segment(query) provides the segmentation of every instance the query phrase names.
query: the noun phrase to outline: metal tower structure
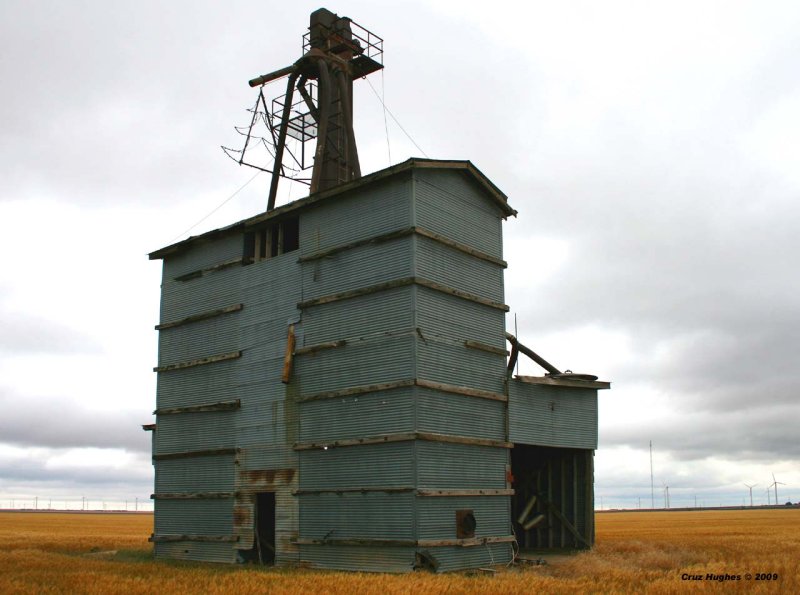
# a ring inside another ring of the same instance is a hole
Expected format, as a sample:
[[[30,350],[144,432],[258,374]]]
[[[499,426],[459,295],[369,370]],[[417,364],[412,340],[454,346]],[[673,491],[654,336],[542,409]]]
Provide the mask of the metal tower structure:
[[[242,150],[222,149],[241,164],[272,173],[267,210],[274,210],[279,178],[285,177],[308,184],[312,194],[361,177],[361,173],[353,125],[353,109],[352,88],[354,79],[366,76],[382,68],[383,40],[346,17],[341,17],[322,7],[311,14],[309,30],[303,37],[303,56],[291,65],[250,80],[248,85],[260,88],[248,130],[236,129],[246,137]],[[263,167],[247,161],[247,151],[255,145],[259,140],[267,149],[272,160],[271,167]],[[263,91],[264,85],[288,76],[284,93],[273,99],[269,107]],[[298,141],[293,151],[287,147],[287,137]],[[257,129],[263,122],[267,132],[262,136],[257,135]],[[313,152],[307,149],[307,143],[317,140]],[[299,96],[295,101],[295,90]]]

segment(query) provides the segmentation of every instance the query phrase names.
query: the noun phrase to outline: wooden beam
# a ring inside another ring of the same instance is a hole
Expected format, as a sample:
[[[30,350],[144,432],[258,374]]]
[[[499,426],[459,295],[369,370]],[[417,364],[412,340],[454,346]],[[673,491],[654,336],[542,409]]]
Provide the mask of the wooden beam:
[[[377,444],[408,441],[415,440],[417,437],[416,433],[405,433],[389,434],[362,438],[346,439],[312,443],[296,443],[293,447],[296,451],[307,450],[324,450],[330,448]]]
[[[197,314],[189,316],[179,320],[165,323],[159,324],[154,327],[157,330],[164,330],[181,326],[187,324],[216,317],[228,313],[236,312],[243,309],[243,304],[240,303],[225,307]]]
[[[191,406],[157,409],[153,411],[153,415],[164,415],[199,412],[210,412],[235,410],[241,408],[241,400],[237,399],[236,400]]]
[[[302,396],[296,400],[301,403],[310,401],[351,396],[367,393],[385,391],[397,388],[413,386],[415,381],[412,379],[383,383],[357,386],[333,391],[329,391]]]
[[[433,539],[422,539],[417,541],[417,546],[422,547],[456,546],[463,547],[472,547],[489,544],[514,542],[517,539],[512,535],[508,536],[501,536],[474,538],[456,539],[443,539],[439,540]]]
[[[468,437],[422,432],[416,432],[417,439],[421,440],[469,445],[485,446],[503,448],[513,448],[513,443],[503,441],[479,438]]]
[[[506,402],[508,398],[505,394],[494,392],[448,384],[441,383],[423,379],[416,379],[415,385],[423,388],[427,388],[444,392],[498,401]]]
[[[220,448],[218,449],[211,449],[191,451],[185,451],[161,454],[153,454],[151,458],[155,461],[170,460],[174,459],[198,457],[237,454],[238,448]]]
[[[234,498],[236,494],[235,492],[191,492],[189,493],[155,493],[150,496],[151,499],[177,499],[181,500],[204,499],[223,499]]]
[[[334,341],[326,342],[295,349],[295,356],[313,354],[319,351],[341,347],[347,344],[347,340],[338,340]]]
[[[591,546],[556,506],[549,500],[544,502],[548,508],[561,522],[563,527],[565,527],[579,542],[583,543],[586,547],[590,548]]]
[[[299,538],[293,542],[299,545],[312,545],[367,546],[404,546],[413,547],[418,543],[412,539],[363,538],[333,538],[321,539]]]
[[[516,493],[514,489],[487,489],[459,490],[451,489],[445,490],[417,489],[416,494],[420,497],[459,497],[488,496],[512,496]]]
[[[418,227],[414,228],[416,233],[422,236],[474,257],[505,268],[509,265],[502,259],[494,257],[471,247],[467,245],[445,237],[439,234]]]
[[[303,309],[352,298],[415,284],[469,301],[504,311],[510,310],[507,305],[484,298],[456,289],[419,277],[406,277],[369,286],[328,295],[298,303],[297,308]]]
[[[293,495],[319,494],[328,493],[340,494],[351,493],[370,493],[374,492],[395,493],[411,492],[415,489],[410,486],[395,486],[393,487],[355,487],[343,488],[313,489],[299,489],[291,491]]]
[[[609,389],[611,383],[602,381],[587,381],[572,379],[553,378],[545,376],[516,376],[515,380],[528,384],[536,384],[556,386],[580,388],[605,389]]]
[[[185,282],[197,278],[201,277],[207,274],[242,264],[242,258],[235,258],[206,268],[194,271],[174,277],[175,281]]]
[[[287,384],[290,382],[292,367],[295,344],[295,324],[289,324],[288,329],[286,347],[284,357],[281,379],[282,383]]]
[[[497,348],[477,341],[469,340],[465,340],[464,345],[469,348],[487,352],[505,357],[508,356],[508,351],[504,349]]]
[[[155,367],[152,370],[156,372],[166,372],[219,362],[234,359],[241,357],[242,351],[235,351],[233,352],[206,357],[179,363]]]
[[[402,229],[386,233],[380,235],[343,244],[324,250],[309,254],[298,259],[298,262],[302,263],[330,257],[338,253],[366,245],[383,243],[389,241],[413,234],[416,228],[412,227],[407,227]]]
[[[153,534],[148,540],[150,542],[179,542],[183,541],[206,542],[211,542],[234,543],[239,541],[239,536],[229,535],[211,535],[189,534],[165,534],[157,535]]]

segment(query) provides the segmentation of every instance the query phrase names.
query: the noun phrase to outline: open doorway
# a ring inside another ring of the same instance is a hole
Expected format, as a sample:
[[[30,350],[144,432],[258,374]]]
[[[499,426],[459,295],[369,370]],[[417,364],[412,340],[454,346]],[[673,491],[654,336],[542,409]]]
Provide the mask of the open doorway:
[[[253,524],[254,534],[253,547],[249,550],[240,551],[241,557],[245,562],[272,566],[275,562],[275,536],[276,502],[274,492],[263,492],[255,494],[254,505],[254,520]]]
[[[594,540],[593,451],[580,449],[546,447],[520,444],[516,444],[511,451],[512,470],[515,494],[512,498],[512,516],[516,538],[522,549],[582,549],[592,547]]]

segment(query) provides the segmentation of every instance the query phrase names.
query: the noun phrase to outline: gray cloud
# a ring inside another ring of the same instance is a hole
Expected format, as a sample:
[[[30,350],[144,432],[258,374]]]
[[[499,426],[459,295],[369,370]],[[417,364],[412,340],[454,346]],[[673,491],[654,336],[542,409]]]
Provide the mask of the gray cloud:
[[[43,318],[24,312],[12,312],[0,309],[0,354],[15,355],[44,354],[78,354],[97,353],[102,349],[97,341],[89,335],[75,330],[61,323]]]
[[[140,425],[152,422],[150,412],[114,411],[92,411],[81,406],[73,400],[59,400],[27,397],[0,389],[0,407],[5,413],[0,418],[0,441],[7,444],[30,447],[65,448],[93,447],[100,448],[120,448],[131,452],[150,453],[150,434],[143,431]]]

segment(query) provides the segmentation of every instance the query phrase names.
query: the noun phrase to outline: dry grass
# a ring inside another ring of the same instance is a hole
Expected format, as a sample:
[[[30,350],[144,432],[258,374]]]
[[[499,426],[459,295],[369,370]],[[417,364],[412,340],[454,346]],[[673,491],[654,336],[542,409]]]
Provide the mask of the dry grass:
[[[119,514],[0,513],[0,593],[219,593],[223,592],[321,594],[448,593],[523,594],[536,593],[679,593],[700,591],[800,593],[800,510],[765,510],[599,514],[597,518],[597,546],[593,551],[579,554],[550,565],[502,571],[493,576],[439,575],[424,573],[389,575],[156,562],[150,558],[150,544],[145,540],[152,530],[152,515]],[[741,575],[742,580],[727,582],[681,580],[682,573],[704,576],[708,573]],[[779,573],[778,581],[745,580],[745,573]],[[114,549],[114,554],[91,554]]]

